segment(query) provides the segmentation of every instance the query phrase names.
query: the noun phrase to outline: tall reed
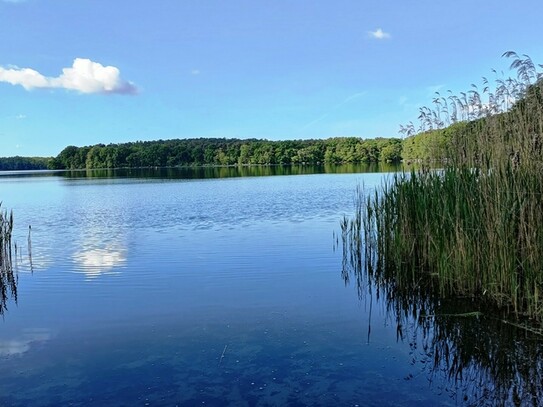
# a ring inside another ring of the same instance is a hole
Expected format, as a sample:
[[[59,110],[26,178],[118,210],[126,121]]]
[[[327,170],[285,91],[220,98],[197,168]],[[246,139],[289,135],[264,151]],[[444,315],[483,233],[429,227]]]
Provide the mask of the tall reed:
[[[446,391],[457,404],[475,406],[540,406],[543,398],[543,343],[540,330],[529,330],[517,323],[509,324],[505,330],[503,320],[507,313],[496,313],[495,309],[472,299],[440,298],[437,290],[421,280],[411,286],[407,278],[397,282],[394,271],[388,274],[376,269],[370,276],[364,262],[365,252],[357,249],[348,223],[342,235],[343,251],[342,276],[346,284],[354,283],[361,300],[377,301],[385,309],[387,321],[396,325],[397,338],[409,344],[411,363],[415,367],[416,375],[426,373],[429,385]],[[370,340],[371,320],[370,314],[368,330],[368,341]],[[410,381],[413,376],[409,374],[405,379]]]
[[[4,265],[4,261],[11,257],[12,234],[13,224],[13,213],[5,211],[4,212],[0,211],[0,265]],[[0,203],[0,209],[1,207],[1,201]]]
[[[6,308],[8,299],[11,295],[17,302],[17,276],[13,273],[12,262],[12,240],[13,218],[13,213],[5,211],[4,212],[0,211],[0,315],[2,315]]]
[[[490,92],[486,86],[480,95],[474,85],[471,91],[447,98],[438,97],[434,101],[435,109],[421,108],[419,130],[442,127],[460,120],[470,120],[466,130],[448,141],[447,157],[440,171],[425,169],[395,175],[378,190],[370,194],[360,190],[355,218],[349,222],[360,240],[360,247],[365,249],[361,259],[370,272],[378,272],[380,278],[414,289],[421,284],[431,285],[441,296],[470,296],[487,300],[518,315],[532,318],[539,323],[543,322],[543,159],[543,81],[530,58],[509,52],[503,55],[513,58],[512,68],[518,73],[516,79],[497,80],[496,91]],[[402,128],[406,134],[414,133],[414,126],[410,124]]]

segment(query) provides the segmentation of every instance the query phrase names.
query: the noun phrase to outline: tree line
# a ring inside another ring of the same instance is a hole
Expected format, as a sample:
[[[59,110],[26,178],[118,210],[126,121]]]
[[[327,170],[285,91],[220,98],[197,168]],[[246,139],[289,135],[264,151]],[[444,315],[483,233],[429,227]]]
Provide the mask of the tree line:
[[[50,158],[38,157],[27,157],[15,156],[13,157],[0,157],[0,171],[31,170],[42,170],[50,168]]]
[[[323,140],[294,140],[276,141],[252,139],[245,140],[218,138],[205,138],[145,141],[106,145],[102,144],[82,147],[68,146],[56,157],[49,160],[48,167],[52,169],[87,169],[110,168],[163,167],[214,165],[220,166],[231,165],[318,164],[396,162],[401,161],[402,141],[397,138],[362,139],[354,137],[342,137]]]

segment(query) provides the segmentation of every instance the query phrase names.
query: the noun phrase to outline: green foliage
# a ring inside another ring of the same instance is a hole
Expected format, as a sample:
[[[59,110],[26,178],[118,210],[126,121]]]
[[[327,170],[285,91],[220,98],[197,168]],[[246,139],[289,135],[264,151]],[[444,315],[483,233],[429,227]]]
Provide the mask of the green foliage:
[[[508,307],[518,315],[525,315],[543,322],[541,255],[543,251],[543,210],[541,198],[543,194],[543,180],[540,175],[525,169],[516,169],[511,165],[494,167],[492,172],[475,169],[446,167],[443,172],[427,171],[396,174],[381,191],[370,197],[360,196],[358,219],[361,225],[359,231],[367,251],[366,257],[375,269],[382,267],[383,276],[405,287],[429,284],[443,297],[456,296],[473,296],[487,300],[501,307]]]
[[[49,168],[49,162],[50,158],[34,157],[27,157],[16,156],[12,157],[0,157],[0,171],[28,170],[41,170]]]
[[[397,174],[379,190],[369,197],[360,196],[355,219],[343,222],[344,230],[348,230],[361,253],[358,257],[364,261],[368,270],[395,285],[410,290],[417,290],[423,285],[430,286],[442,297],[468,296],[486,300],[519,316],[526,316],[543,325],[543,176],[543,74],[537,73],[531,60],[507,53],[515,59],[512,65],[517,71],[517,79],[497,80],[497,89],[493,93],[484,88],[489,100],[484,103],[475,89],[452,98],[450,105],[444,98],[436,98],[437,112],[427,108],[421,109],[421,133],[404,140],[404,159],[442,160],[443,170],[434,172],[424,168],[407,174]],[[410,132],[412,126],[402,128]]]
[[[163,167],[209,165],[264,165],[277,164],[360,163],[399,162],[401,158],[401,140],[393,138],[389,139],[382,138],[370,140],[351,137],[322,140],[297,140],[275,141],[250,139],[246,140],[232,139],[212,139],[208,138],[167,140],[105,145],[101,144],[83,147],[68,146],[55,158],[50,161],[50,169],[81,169],[147,167]]]
[[[443,129],[433,130],[426,131],[407,138],[403,140],[403,144],[402,157],[404,161],[423,161],[427,162],[436,161],[442,161],[449,157],[450,150],[453,141],[463,135],[469,134],[471,125],[469,122],[457,122]]]

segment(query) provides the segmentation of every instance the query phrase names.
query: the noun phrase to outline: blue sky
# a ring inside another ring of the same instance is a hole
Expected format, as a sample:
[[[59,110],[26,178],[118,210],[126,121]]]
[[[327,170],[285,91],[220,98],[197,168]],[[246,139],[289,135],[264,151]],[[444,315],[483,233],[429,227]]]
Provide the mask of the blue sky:
[[[397,137],[399,125],[417,119],[419,106],[430,105],[435,90],[465,91],[483,76],[492,76],[491,68],[507,71],[510,62],[500,57],[508,49],[530,55],[535,62],[543,63],[542,28],[543,2],[536,0],[514,2],[509,0],[403,1],[336,0],[332,1],[259,0],[0,0],[0,156],[56,156],[65,146],[145,140],[198,137],[222,137],[284,139],[328,138],[338,136]]]

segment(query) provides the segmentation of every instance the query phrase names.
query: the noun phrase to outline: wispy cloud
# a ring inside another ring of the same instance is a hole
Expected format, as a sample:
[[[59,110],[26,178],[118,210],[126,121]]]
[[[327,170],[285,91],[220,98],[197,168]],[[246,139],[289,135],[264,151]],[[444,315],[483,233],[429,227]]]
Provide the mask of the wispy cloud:
[[[132,83],[121,79],[119,69],[113,66],[103,66],[102,64],[83,58],[76,58],[73,63],[72,67],[62,69],[62,73],[57,77],[47,77],[35,70],[30,68],[25,68],[11,67],[5,68],[0,66],[0,82],[5,82],[15,85],[19,85],[28,90],[36,88],[61,88],[87,94],[95,93],[112,94],[134,94],[138,92],[136,86]]]
[[[27,1],[28,0],[1,0],[2,2],[9,3],[23,3]]]
[[[196,69],[194,69],[190,71],[191,75],[199,75],[201,73],[200,70]]]
[[[27,116],[23,114],[19,114],[15,116],[15,119],[20,120],[26,119],[27,117]]]
[[[446,86],[443,84],[435,84],[437,85],[433,85],[429,86],[426,88],[427,92],[433,96],[435,93],[441,91]]]
[[[368,32],[368,35],[372,38],[379,40],[382,40],[391,38],[391,37],[390,33],[385,32],[380,28],[378,28],[374,31],[372,31]]]
[[[304,130],[310,127],[319,122],[327,117],[332,113],[351,101],[360,97],[366,95],[367,92],[359,92],[349,96],[339,103],[334,106],[329,110],[323,114],[319,117],[304,125],[300,130]]]

